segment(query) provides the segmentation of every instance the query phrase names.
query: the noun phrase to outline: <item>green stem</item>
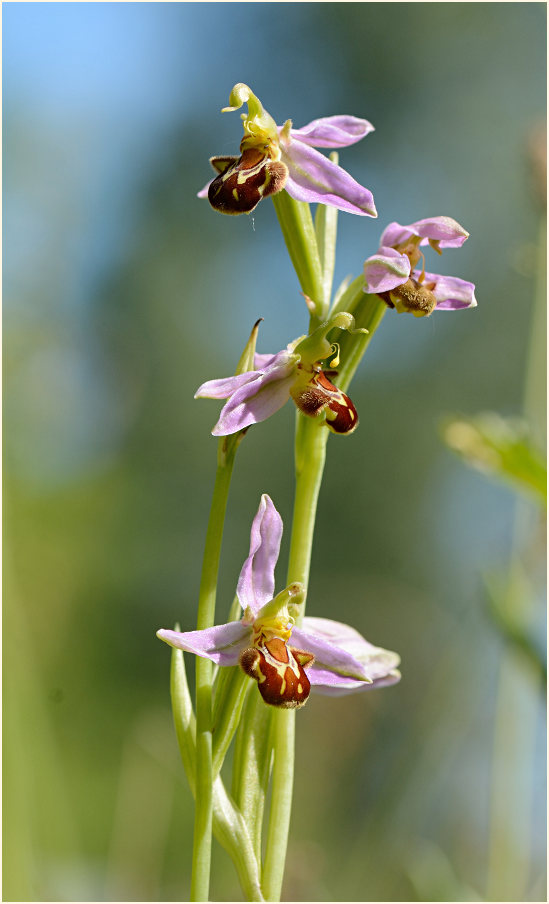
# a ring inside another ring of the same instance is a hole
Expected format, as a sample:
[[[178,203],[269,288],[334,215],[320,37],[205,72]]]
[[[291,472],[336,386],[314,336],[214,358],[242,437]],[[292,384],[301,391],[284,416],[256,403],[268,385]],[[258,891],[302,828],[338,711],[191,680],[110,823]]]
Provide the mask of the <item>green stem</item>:
[[[315,220],[315,231],[323,279],[324,294],[321,308],[317,308],[317,314],[322,320],[326,319],[329,310],[335,264],[337,231],[338,209],[327,205],[319,204],[316,209]],[[331,152],[330,157],[333,163],[338,163],[338,152]]]
[[[329,432],[322,422],[305,417],[298,412],[296,432],[296,488],[287,583],[301,581],[306,587],[308,583],[317,504],[324,466],[326,445]],[[292,799],[294,762],[295,710],[274,709],[271,715],[271,721],[274,740],[274,760],[272,780],[272,792],[265,860],[262,878],[262,885],[266,901],[280,901],[289,831]]]
[[[299,581],[306,587],[308,583],[317,505],[326,454],[326,443],[330,433],[322,421],[308,418],[297,412],[295,465],[296,469],[296,485],[287,584]],[[274,754],[270,813],[262,881],[263,892],[267,901],[279,901],[282,887],[292,804],[294,766],[295,710],[273,709],[270,714],[271,734],[274,744]]]
[[[272,778],[272,790],[265,860],[262,876],[262,889],[266,902],[280,902],[283,880],[293,793],[295,726],[295,710],[275,709],[271,716],[271,729],[274,734],[274,758]]]
[[[212,692],[213,666],[209,659],[196,657],[196,795],[191,894],[190,901],[208,901],[210,876],[212,831],[213,795],[212,726]],[[197,626],[198,630],[211,627],[214,623],[217,581],[226,507],[237,443],[229,443],[222,439],[219,445],[218,463],[206,538],[199,595]]]
[[[296,487],[287,582],[299,581],[308,587],[313,538],[318,498],[322,479],[329,431],[321,421],[305,417],[298,412],[297,417],[295,456],[296,474]],[[271,715],[275,739],[271,807],[262,885],[266,900],[273,901],[280,900],[290,821],[293,779],[295,720],[295,710],[275,710]],[[362,293],[355,312],[357,326],[368,328],[369,334],[346,336],[347,348],[342,357],[343,364],[338,382],[347,388],[361,359],[386,311],[386,304],[376,296],[366,296]],[[305,608],[303,604],[301,618]]]
[[[315,230],[308,203],[296,201],[289,196],[285,190],[273,195],[273,203],[290,257],[303,292],[307,296],[316,304],[316,310],[313,316],[316,325],[321,322],[324,303],[325,283],[317,242]]]
[[[311,313],[309,333],[317,327],[321,318],[326,315],[333,273],[336,220],[317,213],[317,230],[315,234],[308,205],[294,201],[284,191],[272,198],[289,252],[304,293],[315,302],[316,308]],[[328,430],[322,421],[307,418],[297,412],[295,455],[296,486],[287,583],[298,581],[308,586],[317,503],[324,468]],[[293,784],[295,727],[295,710],[273,710],[271,717],[271,730],[274,741],[274,757],[270,814],[262,886],[267,901],[280,901],[290,822]],[[342,337],[342,359],[345,363],[338,381],[348,386],[357,366],[385,312],[387,306],[376,296],[365,296],[362,290],[363,278],[357,278],[347,292],[345,301],[352,304],[358,326],[368,328],[368,335],[354,335]],[[305,608],[304,604],[300,616],[301,621]]]
[[[376,295],[367,295],[363,293],[360,302],[353,311],[357,328],[366,328],[369,333],[356,335],[342,334],[340,343],[341,363],[336,383],[341,389],[346,392],[361,360],[374,334],[382,320],[387,310],[387,305]]]
[[[299,411],[297,415],[295,449],[296,489],[294,504],[287,583],[298,581],[308,586],[312,547],[317,505],[325,461],[327,440],[330,434],[323,421],[305,417]],[[304,601],[302,612],[306,606]]]

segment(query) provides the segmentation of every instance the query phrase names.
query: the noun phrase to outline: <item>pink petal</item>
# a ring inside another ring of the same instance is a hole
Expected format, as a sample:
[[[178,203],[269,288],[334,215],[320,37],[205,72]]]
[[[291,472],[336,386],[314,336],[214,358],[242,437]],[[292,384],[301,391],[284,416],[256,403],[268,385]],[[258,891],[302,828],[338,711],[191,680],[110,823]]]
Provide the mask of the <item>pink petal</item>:
[[[389,247],[381,247],[378,253],[368,258],[364,265],[365,287],[368,293],[378,293],[391,290],[404,283],[408,279],[410,272],[410,262],[408,257]]]
[[[291,137],[313,147],[328,147],[332,148],[349,146],[357,142],[374,130],[373,125],[367,121],[350,115],[340,115],[316,119],[301,129],[291,129]]]
[[[285,350],[275,354],[264,353],[266,354],[259,353],[255,353],[254,360],[254,365],[257,370],[263,371],[273,364],[278,363],[278,361],[285,360],[288,352]]]
[[[250,645],[252,636],[250,627],[242,624],[239,620],[201,630],[186,632],[178,632],[170,630],[162,629],[156,633],[159,638],[172,646],[209,659],[220,665],[226,666],[238,664],[240,653]]]
[[[282,147],[282,159],[288,168],[288,177],[285,188],[289,195],[297,200],[328,205],[357,215],[377,217],[377,213],[372,193],[354,180],[346,171],[312,148],[301,142],[292,140],[287,148]]]
[[[251,371],[238,375],[234,375],[230,377],[211,380],[202,384],[195,393],[194,398],[213,398],[222,399],[227,398],[233,394],[244,385],[261,376],[261,371]]]
[[[396,669],[387,674],[382,678],[376,679],[371,683],[355,680],[341,676],[329,671],[320,669],[316,670],[314,666],[306,671],[312,688],[317,693],[330,696],[338,696],[359,691],[373,690],[391,685],[397,683],[401,677],[400,672]]]
[[[208,198],[208,192],[210,185],[213,180],[210,180],[205,186],[204,188],[200,190],[197,194],[197,197],[202,198]]]
[[[311,667],[307,669],[307,673],[310,678],[318,670],[322,671],[327,669],[330,673],[356,680],[365,680],[369,677],[360,662],[356,660],[352,654],[326,639],[309,631],[305,628],[293,628],[291,636],[290,644],[315,656],[315,661]]]
[[[475,285],[469,282],[456,277],[443,276],[426,272],[424,281],[428,284],[435,282],[435,287],[433,292],[437,301],[436,310],[458,310],[477,306],[477,301],[475,295]],[[420,276],[420,271],[417,270],[413,272],[416,279]]]
[[[451,247],[460,247],[470,235],[454,218],[442,216],[419,220],[407,226],[403,226],[393,221],[384,231],[381,238],[380,245],[385,246],[393,246],[406,241],[413,235],[418,236],[422,238],[421,246],[427,244],[429,239],[438,240],[440,248]]]
[[[258,510],[251,527],[249,555],[242,568],[237,587],[237,595],[243,609],[249,608],[255,616],[259,609],[274,598],[275,577],[274,572],[279,553],[283,527],[282,520],[268,494],[263,494]]]
[[[362,684],[361,679],[367,678],[374,682],[385,679],[398,667],[400,660],[399,654],[372,645],[355,629],[347,624],[324,618],[306,616],[303,621],[303,628],[292,630],[292,643],[301,648],[314,654],[316,661],[308,672],[312,684],[315,675],[314,683],[325,683],[326,675],[317,676],[326,671],[335,672],[347,681],[359,679],[358,687]],[[327,683],[342,685],[341,681],[331,681]]]
[[[279,362],[269,367],[265,372],[239,388],[230,398],[222,410],[219,420],[212,431],[215,436],[229,435],[266,419],[282,407],[290,396],[290,390],[295,380],[295,356],[287,356]]]
[[[304,650],[313,653],[316,660],[310,670],[327,668],[349,678],[373,680],[384,675],[399,664],[398,655],[373,646],[354,629],[347,625],[327,619],[311,617],[305,617],[302,628],[294,628],[291,643]]]
[[[327,639],[331,641],[348,647],[353,644],[366,645],[367,650],[375,649],[355,628],[348,624],[334,620],[321,617],[310,616],[306,616],[303,621],[304,627],[308,632]]]
[[[424,239],[421,244],[426,244],[429,239],[437,240],[441,248],[461,247],[468,238],[469,234],[461,225],[451,217],[441,216],[416,221],[412,226],[415,233]]]

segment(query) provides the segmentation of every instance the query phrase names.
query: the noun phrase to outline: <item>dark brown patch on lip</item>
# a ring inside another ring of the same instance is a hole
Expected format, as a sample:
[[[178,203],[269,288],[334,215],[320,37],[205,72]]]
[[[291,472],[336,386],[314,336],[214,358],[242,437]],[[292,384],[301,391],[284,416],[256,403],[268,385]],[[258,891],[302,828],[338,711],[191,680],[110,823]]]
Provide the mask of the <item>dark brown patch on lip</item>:
[[[317,376],[317,381],[329,394],[329,399],[327,403],[326,419],[326,423],[330,430],[336,433],[343,434],[348,434],[354,431],[358,425],[359,420],[357,411],[351,399],[330,381],[325,372],[321,371]]]
[[[282,190],[285,184],[288,172],[285,164],[273,161],[258,148],[250,148],[243,151],[241,157],[213,157],[210,161],[219,174],[211,183],[208,190],[208,198],[212,207],[220,212],[231,215],[251,212],[263,198]]]
[[[279,638],[273,638],[265,644],[244,650],[240,656],[240,666],[250,677],[256,680],[263,700],[269,705],[285,708],[299,708],[307,701],[310,691],[310,683],[303,666],[312,664],[314,660],[313,655],[290,647]]]
[[[329,429],[336,433],[345,435],[353,432],[357,427],[359,422],[358,415],[354,406],[349,397],[344,397],[348,400],[344,403],[337,401],[333,401],[329,406],[329,410],[326,414],[326,422]]]
[[[358,424],[358,415],[355,407],[350,398],[337,387],[328,379],[327,372],[315,369],[308,384],[298,392],[292,395],[297,406],[305,415],[315,417],[325,410],[326,424],[334,433],[348,434],[354,431]],[[330,370],[329,374],[338,373]]]
[[[312,382],[294,399],[298,407],[305,415],[314,417],[320,413],[327,403],[326,394]]]

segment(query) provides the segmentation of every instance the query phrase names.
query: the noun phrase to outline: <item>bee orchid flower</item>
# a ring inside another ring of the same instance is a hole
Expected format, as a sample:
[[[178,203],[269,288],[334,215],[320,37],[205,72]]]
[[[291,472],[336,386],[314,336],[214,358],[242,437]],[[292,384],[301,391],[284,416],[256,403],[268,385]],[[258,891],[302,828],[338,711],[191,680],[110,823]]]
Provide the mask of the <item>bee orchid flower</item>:
[[[338,344],[327,342],[326,333],[335,328],[344,329],[350,332],[368,332],[354,329],[354,318],[346,312],[339,312],[321,325],[307,337],[300,337],[289,344],[287,348],[275,354],[256,354],[254,359],[255,369],[235,376],[207,381],[196,391],[195,398],[207,398],[228,399],[212,432],[215,437],[232,434],[264,420],[281,408],[290,397],[304,414],[311,417],[324,417],[326,426],[334,433],[351,434],[358,424],[358,416],[351,399],[328,379],[338,371],[322,369],[322,362],[330,357],[330,369],[338,366]]]
[[[295,627],[305,592],[302,583],[292,583],[275,597],[275,567],[278,559],[283,527],[282,520],[269,496],[264,493],[252,524],[249,554],[243,565],[237,585],[237,596],[243,611],[242,619],[202,630],[183,632],[162,629],[157,632],[158,637],[173,647],[207,658],[221,666],[239,665],[257,684],[262,697],[267,704],[285,708],[298,708],[306,702],[311,689],[326,694],[341,694],[395,684],[400,678],[398,655],[370,644],[350,626],[324,618],[304,617],[302,627]]]
[[[317,119],[300,129],[293,129],[291,119],[279,127],[247,85],[239,82],[232,90],[228,107],[223,108],[222,112],[236,111],[247,103],[249,113],[241,115],[244,128],[244,136],[240,145],[240,156],[214,156],[209,160],[218,175],[199,193],[199,197],[207,197],[214,208],[220,212],[234,215],[251,212],[263,198],[285,189],[291,197],[299,201],[325,204],[357,215],[377,217],[372,193],[358,183],[341,167],[317,151],[316,147],[333,148],[346,147],[359,141],[375,128],[368,121],[349,115],[338,115]]]
[[[474,284],[456,277],[444,276],[425,271],[424,255],[420,250],[421,246],[429,245],[440,255],[443,248],[458,248],[468,239],[469,233],[450,217],[440,216],[417,221],[408,226],[402,226],[395,222],[391,223],[382,234],[378,252],[367,259],[364,264],[365,292],[379,295],[389,307],[394,308],[400,313],[408,312],[417,317],[429,316],[434,310],[456,310],[477,306]],[[421,260],[422,268],[417,268]]]

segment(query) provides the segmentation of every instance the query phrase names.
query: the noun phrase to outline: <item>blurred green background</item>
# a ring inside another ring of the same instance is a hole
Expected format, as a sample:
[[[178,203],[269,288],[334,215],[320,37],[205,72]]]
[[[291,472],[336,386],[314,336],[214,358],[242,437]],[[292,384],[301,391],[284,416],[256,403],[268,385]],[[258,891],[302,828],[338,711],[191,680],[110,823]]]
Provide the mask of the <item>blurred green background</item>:
[[[372,120],[377,131],[339,156],[343,166],[375,193],[379,221],[341,214],[336,280],[358,272],[386,224],[447,213],[472,234],[464,249],[445,253],[439,269],[477,283],[478,309],[421,320],[388,313],[351,387],[362,425],[350,439],[331,438],[320,504],[309,596],[310,612],[351,622],[373,642],[401,652],[403,680],[392,689],[341,698],[313,697],[298,718],[295,806],[284,895],[287,900],[542,900],[545,896],[545,706],[537,673],[505,644],[488,615],[484,574],[506,575],[511,558],[527,558],[529,589],[520,600],[538,642],[544,642],[542,541],[537,510],[511,492],[466,467],[443,446],[439,423],[448,414],[523,414],[528,372],[529,423],[541,438],[544,386],[543,327],[534,299],[545,297],[537,247],[543,242],[543,180],[532,160],[545,115],[545,4],[538,3],[4,3],[4,564],[4,900],[187,900],[189,893],[193,807],[176,748],[169,703],[169,650],[154,637],[158,627],[193,628],[202,550],[215,466],[217,403],[192,400],[201,381],[231,373],[254,320],[263,316],[258,349],[273,352],[306,329],[306,310],[269,201],[239,219],[217,215],[195,194],[210,177],[209,155],[235,153],[241,135],[238,115],[219,115],[235,82],[247,82],[279,123],[291,116],[297,128],[320,116],[348,112]],[[225,616],[249,542],[249,527],[262,492],[269,492],[288,526],[291,514],[293,410],[288,406],[245,440],[237,458],[221,566],[218,612]],[[216,846],[211,897],[229,901],[241,896],[232,863]],[[284,542],[278,574],[283,579],[288,547]]]

